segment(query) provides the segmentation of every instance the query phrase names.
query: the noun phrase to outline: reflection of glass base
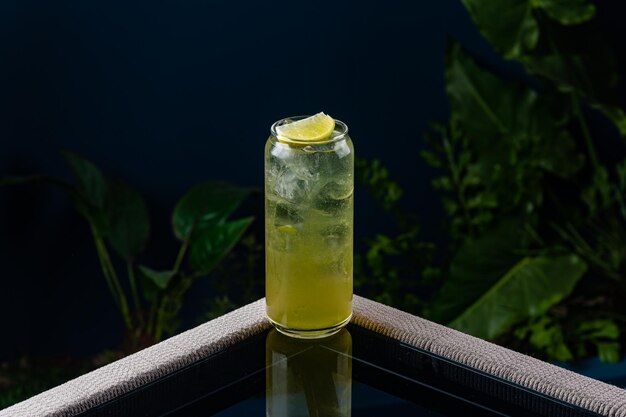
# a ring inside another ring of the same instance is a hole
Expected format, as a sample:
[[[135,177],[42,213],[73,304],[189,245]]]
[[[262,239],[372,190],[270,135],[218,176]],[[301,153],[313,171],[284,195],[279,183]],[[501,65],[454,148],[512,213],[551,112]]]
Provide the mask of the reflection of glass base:
[[[341,322],[334,326],[328,328],[309,330],[305,330],[288,328],[274,321],[268,317],[269,320],[276,329],[281,333],[287,336],[304,339],[314,339],[327,337],[335,334],[339,332],[342,328],[348,324],[352,317],[352,313],[350,316]]]

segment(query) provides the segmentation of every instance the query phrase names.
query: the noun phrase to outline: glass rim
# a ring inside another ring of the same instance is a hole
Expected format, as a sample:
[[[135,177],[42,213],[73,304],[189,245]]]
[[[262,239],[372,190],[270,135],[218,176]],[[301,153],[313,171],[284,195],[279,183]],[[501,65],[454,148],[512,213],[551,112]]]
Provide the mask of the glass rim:
[[[348,125],[338,119],[334,119],[335,123],[335,130],[339,130],[341,132],[336,136],[331,136],[327,138],[318,140],[301,140],[288,138],[280,135],[276,132],[276,127],[281,125],[288,121],[291,122],[301,120],[311,116],[312,115],[300,115],[283,118],[277,121],[272,124],[270,130],[272,136],[282,143],[302,145],[319,145],[337,142],[345,139],[348,135]]]

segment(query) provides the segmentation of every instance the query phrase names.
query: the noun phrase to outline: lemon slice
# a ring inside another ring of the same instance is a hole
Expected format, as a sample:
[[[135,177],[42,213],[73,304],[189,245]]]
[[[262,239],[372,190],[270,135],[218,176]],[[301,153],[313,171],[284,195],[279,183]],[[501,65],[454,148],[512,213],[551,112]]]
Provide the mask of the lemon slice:
[[[313,116],[276,127],[276,131],[279,136],[279,140],[282,139],[300,141],[309,141],[313,142],[323,140],[329,137],[333,133],[335,126],[335,119],[321,112]]]

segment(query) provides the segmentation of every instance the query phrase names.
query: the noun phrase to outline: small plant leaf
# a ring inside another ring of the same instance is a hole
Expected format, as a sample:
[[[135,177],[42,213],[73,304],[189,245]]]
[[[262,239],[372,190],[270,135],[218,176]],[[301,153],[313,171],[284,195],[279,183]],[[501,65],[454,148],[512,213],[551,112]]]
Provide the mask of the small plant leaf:
[[[552,360],[564,361],[564,362],[572,360],[574,356],[572,352],[565,342],[563,330],[558,324],[553,322],[548,316],[540,316],[535,318],[531,319],[529,323],[516,329],[514,335],[521,340],[528,338],[530,344],[547,355]]]
[[[157,271],[145,266],[141,265],[138,267],[139,277],[144,297],[147,301],[152,302],[156,299],[157,294],[166,290],[172,280],[176,275],[175,271],[168,270],[164,271]]]
[[[253,220],[253,216],[231,221],[221,224],[219,224],[197,230],[194,237],[191,245],[190,262],[191,267],[205,274],[210,272],[218,263],[232,248],[241,237]]]
[[[91,225],[93,232],[104,237],[107,233],[106,217],[104,211],[104,206],[107,189],[107,184],[104,176],[100,170],[90,161],[69,151],[63,151],[62,155],[78,181],[76,192],[71,194],[72,200],[76,209]]]
[[[111,245],[120,256],[128,260],[134,259],[143,249],[148,239],[150,231],[150,226],[149,215],[144,200],[138,192],[121,181],[109,181],[105,206],[105,210],[108,228],[107,237]]]
[[[221,182],[209,181],[195,186],[186,193],[176,205],[173,215],[173,227],[176,237],[183,241],[188,241],[193,238],[195,230],[204,230],[210,227],[224,222],[229,215],[236,209],[249,194],[251,190]]]
[[[104,176],[100,170],[90,161],[74,153],[67,151],[63,151],[62,154],[67,164],[68,164],[78,181],[78,189],[90,204],[98,208],[103,208],[106,194],[107,186]]]
[[[385,210],[390,211],[395,207],[402,196],[403,191],[399,185],[394,181],[390,177],[388,170],[383,166],[379,160],[375,159],[371,161],[361,158],[355,158],[355,170],[356,178]]]
[[[542,9],[549,16],[563,25],[573,25],[583,23],[594,17],[596,9],[594,5],[587,0],[532,0],[531,2],[535,8]]]
[[[620,358],[620,344],[617,342],[597,342],[596,347],[598,352],[598,356],[601,361],[607,363],[617,363]]]
[[[611,320],[602,319],[600,320],[584,321],[579,325],[578,330],[580,337],[588,340],[609,339],[617,340],[620,334],[619,327]]]
[[[139,270],[142,274],[153,282],[158,288],[165,290],[172,278],[176,275],[175,271],[168,270],[164,271],[157,271],[142,265],[139,265]]]

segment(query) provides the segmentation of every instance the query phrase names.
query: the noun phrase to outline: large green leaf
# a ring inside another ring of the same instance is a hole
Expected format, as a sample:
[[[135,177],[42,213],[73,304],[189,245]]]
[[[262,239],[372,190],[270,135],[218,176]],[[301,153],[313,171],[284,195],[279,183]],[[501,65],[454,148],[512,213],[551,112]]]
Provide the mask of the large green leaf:
[[[502,54],[508,58],[519,56],[535,47],[539,35],[537,23],[532,13],[532,6],[530,0],[462,0],[482,35]]]
[[[543,314],[552,306],[570,294],[576,284],[586,270],[586,263],[574,255],[569,254],[556,256],[525,257],[515,264],[468,308],[452,321],[449,326],[481,338],[492,339],[499,335],[511,326],[525,319]]]
[[[549,16],[562,24],[571,25],[586,22],[595,15],[595,7],[586,0],[462,0],[482,35],[492,44],[497,51],[507,58],[518,58],[529,53],[536,47],[540,33],[539,26],[534,11],[542,10]]]
[[[90,224],[94,233],[103,236],[107,234],[106,217],[104,211],[104,206],[107,190],[107,183],[103,174],[93,163],[88,160],[69,151],[63,151],[62,154],[66,162],[71,169],[78,182],[76,189],[76,193],[71,194],[72,200],[76,209]]]
[[[587,0],[462,0],[483,36],[506,58],[519,60],[529,72],[547,78],[557,86],[561,91],[577,93],[612,120],[622,135],[626,137],[626,114],[621,107],[621,103],[616,93],[617,73],[612,51],[605,40],[598,36],[592,24],[579,25],[590,21],[595,14],[595,6]],[[551,19],[541,18],[542,11]]]
[[[193,236],[195,230],[206,229],[211,226],[223,223],[226,219],[241,203],[249,194],[251,190],[234,186],[221,182],[210,181],[195,186],[187,192],[177,204],[173,214],[173,227],[175,235],[182,241],[189,241]]]
[[[557,105],[558,101],[552,96],[539,96],[537,92],[527,86],[503,79],[478,65],[470,55],[456,42],[451,42],[448,47],[446,58],[446,89],[450,103],[451,117],[466,134],[470,135],[472,140],[480,143],[485,149],[500,146],[493,138],[509,137],[512,141],[524,138],[531,140],[539,137],[548,140],[568,122],[570,115]]]
[[[140,194],[132,188],[120,181],[109,181],[105,205],[105,210],[108,227],[107,237],[111,245],[121,257],[129,260],[135,258],[141,251],[144,247],[148,239],[150,231],[149,215],[144,201]]]
[[[68,151],[64,151],[61,153],[78,181],[78,188],[89,203],[98,208],[103,208],[106,194],[107,186],[106,181],[102,173],[93,163],[82,157]]]
[[[537,99],[536,93],[520,85],[506,82],[493,74],[479,67],[457,42],[453,42],[449,45],[446,57],[446,89],[449,99],[452,119],[460,125],[464,131],[479,138],[485,137],[489,140],[497,135],[505,135],[522,130],[525,124],[523,119],[519,120],[521,115],[529,114],[528,108],[534,106]]]
[[[589,105],[599,110],[614,123],[622,136],[626,136],[626,115],[620,105],[620,100],[617,94],[617,87],[618,81],[616,67],[612,52],[605,43],[600,40],[591,41],[590,37],[574,34],[569,36],[565,35],[556,36],[551,43],[549,51],[531,56],[523,56],[520,60],[529,72],[549,80],[563,93],[575,93],[587,101]],[[570,45],[574,39],[579,39],[574,45]],[[585,46],[576,46],[580,44]]]
[[[456,43],[451,43],[448,50],[446,64],[446,89],[449,97],[452,121],[469,140],[471,148],[476,157],[474,169],[484,182],[493,183],[498,181],[508,187],[517,182],[519,187],[539,196],[528,176],[534,176],[534,185],[541,186],[541,178],[537,176],[538,168],[563,176],[572,175],[582,166],[582,160],[576,149],[575,143],[564,128],[571,114],[554,104],[558,102],[553,95],[539,96],[535,91],[517,83],[504,80],[482,68]],[[525,164],[518,164],[520,154]]]
[[[192,242],[190,257],[190,263],[193,268],[201,272],[206,273],[210,272],[217,264],[233,247],[253,220],[253,216],[224,223],[202,228],[197,231]]]
[[[565,27],[545,18],[541,23],[540,28],[542,35],[535,51],[531,54],[519,58],[529,72],[549,80],[560,90],[566,93],[574,93],[586,100],[590,105],[604,113],[617,127],[622,135],[626,135],[626,116],[621,107],[624,103],[619,95],[618,84],[619,80],[617,67],[614,52],[602,34],[602,29],[597,22],[593,21],[585,25],[570,27]]]
[[[443,286],[433,301],[428,317],[440,323],[446,323],[458,316],[491,287],[516,263],[523,257],[522,252],[528,244],[522,221],[516,218],[503,220],[481,237],[467,241],[457,252],[450,264],[449,275]]]

